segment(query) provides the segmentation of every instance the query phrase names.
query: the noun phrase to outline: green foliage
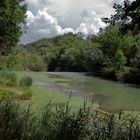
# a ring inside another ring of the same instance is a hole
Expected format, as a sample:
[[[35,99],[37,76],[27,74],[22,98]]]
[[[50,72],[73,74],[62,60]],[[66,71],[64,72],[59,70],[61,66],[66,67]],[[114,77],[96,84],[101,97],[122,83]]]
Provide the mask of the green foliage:
[[[4,54],[1,58],[1,63],[0,68],[5,69],[12,70],[47,71],[64,71],[89,72],[95,75],[116,80],[127,81],[130,83],[137,83],[138,79],[134,78],[137,82],[132,82],[132,76],[134,76],[133,71],[125,72],[124,69],[125,67],[129,67],[133,68],[137,70],[137,75],[139,75],[140,67],[140,46],[139,23],[139,2],[140,1],[136,0],[131,3],[129,1],[125,1],[123,5],[114,4],[114,9],[116,10],[116,14],[111,16],[111,19],[103,19],[107,22],[111,22],[111,25],[107,27],[98,34],[98,36],[89,36],[85,41],[82,37],[80,33],[76,34],[69,33],[51,38],[45,39],[45,38],[29,44],[16,47],[11,50],[12,43],[17,43],[17,40],[23,31],[21,25],[25,23],[25,18],[26,6],[24,0],[18,0],[14,2],[10,0],[5,0],[7,1],[2,1],[2,9],[0,12],[2,12],[2,25],[4,30],[2,30],[3,35],[0,36],[2,40],[0,46],[6,46],[10,47],[9,51],[11,51],[8,55]],[[126,27],[127,31],[124,35],[120,29]],[[14,39],[10,39],[7,33],[11,33],[11,38],[13,35]],[[124,22],[129,18],[133,20],[129,22]],[[14,13],[12,18],[11,13],[12,9]],[[129,75],[127,80],[126,75]],[[4,45],[6,41],[8,44]],[[8,24],[7,28],[4,27]],[[13,23],[12,27],[11,25],[12,21]],[[11,32],[12,30],[16,32]],[[5,35],[5,30],[7,31]],[[135,32],[137,28],[137,32]],[[15,33],[15,35],[12,34]]]
[[[88,46],[90,47],[86,47],[84,51],[84,58],[85,64],[84,62],[86,69],[87,67],[87,71],[92,72],[90,71],[96,72],[100,70],[100,69],[104,64],[104,60],[105,58],[103,52],[102,54],[102,50],[101,50],[95,46]]]
[[[102,68],[100,76],[104,77],[104,78],[116,80],[115,71],[114,67],[106,67]]]
[[[22,46],[18,46],[18,47],[13,48],[11,52],[11,53],[6,56],[3,55],[1,58],[2,62],[0,68],[4,68],[10,70],[25,70],[38,71],[42,71],[47,70],[47,64],[45,64],[44,60],[45,59],[41,57],[40,54],[35,53],[37,52],[27,52],[27,50],[25,50]]]
[[[23,87],[28,87],[32,86],[33,81],[31,77],[23,77],[20,81],[20,86]]]
[[[16,85],[17,77],[15,73],[14,72],[4,71],[6,70],[1,70],[0,73],[0,83],[3,85],[13,86]]]
[[[18,105],[14,105],[11,101],[7,101],[6,103],[2,103],[1,101],[0,110],[0,138],[3,139],[7,140],[22,139],[29,139],[31,138],[31,134],[33,134],[32,130],[34,129],[35,131],[35,126],[31,123],[35,121],[33,116],[31,116],[31,113],[29,109],[27,110],[21,110]]]
[[[126,57],[124,55],[123,51],[119,49],[119,50],[116,51],[114,58],[116,63],[115,64],[116,69],[119,70],[121,69],[125,66],[126,62]]]
[[[101,34],[97,40],[98,40],[98,41],[101,45],[101,49],[103,52],[107,57],[112,59],[114,56],[118,48],[122,46],[122,36],[120,32],[118,27],[107,27],[106,31]]]
[[[29,53],[25,55],[27,56],[25,59],[26,63],[25,61],[25,68],[30,70],[33,71],[42,71],[46,70],[47,64],[45,65],[44,61],[43,63],[43,58],[40,56],[36,54],[33,54]]]
[[[115,3],[113,7],[114,8],[116,13],[113,16],[112,14],[110,19],[106,18],[103,18],[103,21],[107,23],[110,23],[112,25],[121,24],[121,28],[120,28],[123,33],[125,33],[130,30],[135,34],[139,33],[140,29],[140,2],[139,0],[135,0],[131,2],[130,0],[124,0],[124,4],[123,5],[117,4]]]
[[[83,40],[81,36],[70,34],[65,34],[65,35],[47,39],[40,40],[36,42],[29,44],[27,44],[24,48],[28,50],[28,52],[40,54],[43,58],[45,62],[45,65],[48,65],[48,71],[72,71],[87,72],[94,73],[94,75],[100,76],[111,79],[116,80],[124,81],[128,81],[129,80],[125,80],[125,73],[123,70],[124,67],[133,67],[139,70],[140,66],[139,56],[140,48],[140,39],[139,35],[134,36],[131,31],[126,34],[124,35],[123,36],[120,30],[120,26],[115,26],[113,27],[109,26],[98,37],[89,37],[85,40]],[[131,79],[129,81],[131,84]]]
[[[35,116],[30,109],[30,105],[27,109],[20,108],[20,106],[14,104],[10,101],[5,102],[1,102],[0,107],[0,138],[4,140],[11,140],[20,139],[27,140],[25,139],[34,140],[71,140],[99,140],[108,139],[113,140],[111,139],[124,140],[138,140],[140,136],[140,128],[139,117],[127,116],[123,116],[120,112],[119,118],[113,115],[107,116],[98,114],[98,112],[93,112],[90,107],[85,107],[87,106],[82,107],[74,113],[68,103],[67,105],[62,107],[61,105],[54,109],[50,102],[42,111],[40,115]]]
[[[24,89],[24,93],[20,96],[20,99],[25,100],[30,99],[32,96],[32,90],[28,88],[29,89]]]
[[[100,76],[111,79],[116,80],[123,79],[120,81],[129,81],[131,84],[131,80],[125,80],[125,76],[123,70],[124,67],[133,67],[139,70],[140,66],[139,56],[140,48],[140,39],[139,35],[133,36],[131,31],[122,37],[119,27],[115,27],[107,27],[105,31],[96,38],[90,37],[86,39],[88,40],[84,40],[77,35],[69,34],[65,34],[65,35],[47,39],[40,40],[36,42],[22,46],[17,47],[13,49],[11,53],[7,56],[2,56],[3,63],[0,67],[15,70],[25,70],[40,71],[44,71],[48,69],[48,71],[72,71],[87,72],[94,73],[94,75]]]
[[[47,47],[45,48],[43,43],[42,41],[42,45],[38,46],[39,43],[40,45],[42,40],[41,40],[35,43],[37,43],[36,49],[42,54],[45,59],[45,60],[48,65],[48,70],[51,71],[85,71],[85,68],[81,60],[85,59],[84,58],[84,40],[80,37],[75,36],[77,35],[69,34],[64,34],[66,35],[56,37],[51,39],[46,39],[46,45]],[[32,44],[30,44],[25,47],[30,48],[32,47]],[[44,50],[44,52],[41,51]],[[50,44],[51,42],[51,46]],[[51,40],[53,41],[50,41]],[[80,62],[82,63],[79,63]]]
[[[17,97],[16,96],[14,93],[15,92],[7,91],[6,91],[2,89],[0,89],[0,99],[9,99]]]
[[[10,52],[12,47],[16,46],[19,39],[24,30],[25,25],[26,9],[26,5],[24,0],[1,0],[0,5],[0,23],[0,55],[1,57],[2,53]]]
[[[140,70],[135,68],[131,69],[130,68],[129,72],[128,72],[124,74],[125,80],[125,82],[135,84],[140,84]]]
[[[17,79],[17,75],[13,72],[2,70],[0,70],[0,100],[2,99],[6,100],[9,99],[13,98],[11,99],[18,100],[20,99],[25,100],[30,99],[32,95],[32,90],[30,88],[32,84],[32,78],[30,77],[23,77],[20,81],[20,83]]]

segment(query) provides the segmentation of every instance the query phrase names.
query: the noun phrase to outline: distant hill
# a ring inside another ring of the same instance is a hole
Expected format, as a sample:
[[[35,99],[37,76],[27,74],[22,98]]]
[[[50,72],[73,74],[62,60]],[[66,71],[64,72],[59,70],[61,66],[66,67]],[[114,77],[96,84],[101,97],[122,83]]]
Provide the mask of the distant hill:
[[[78,41],[84,40],[83,37],[83,35],[79,33],[78,34],[68,33],[66,34],[50,38],[43,38],[33,42],[29,43],[25,45],[23,45],[26,49],[31,48],[33,47],[37,49],[37,48],[42,47],[48,47],[55,46],[59,46],[66,43],[70,43],[72,41],[76,41],[80,40]]]

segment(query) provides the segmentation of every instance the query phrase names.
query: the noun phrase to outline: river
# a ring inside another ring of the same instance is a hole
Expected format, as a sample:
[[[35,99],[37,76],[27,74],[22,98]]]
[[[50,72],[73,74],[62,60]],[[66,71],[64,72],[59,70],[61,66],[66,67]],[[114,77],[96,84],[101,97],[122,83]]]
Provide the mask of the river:
[[[86,74],[82,73],[64,72],[49,72],[48,74],[50,78],[58,79],[55,82],[62,85],[67,84],[69,88],[81,91],[87,94],[90,94],[95,100],[100,105],[101,109],[108,111],[121,111],[119,110],[125,111],[123,110],[130,111],[134,110],[136,111],[140,111],[140,88],[133,86],[135,85],[130,85],[116,82],[102,79],[97,77],[87,76]],[[61,79],[65,79],[62,84],[62,82]]]

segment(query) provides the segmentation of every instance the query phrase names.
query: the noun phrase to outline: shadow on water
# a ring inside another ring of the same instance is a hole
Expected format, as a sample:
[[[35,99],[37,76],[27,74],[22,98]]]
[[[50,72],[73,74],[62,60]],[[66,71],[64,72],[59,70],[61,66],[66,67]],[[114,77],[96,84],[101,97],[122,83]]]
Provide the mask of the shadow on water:
[[[129,86],[140,89],[140,85],[128,84],[127,85]]]

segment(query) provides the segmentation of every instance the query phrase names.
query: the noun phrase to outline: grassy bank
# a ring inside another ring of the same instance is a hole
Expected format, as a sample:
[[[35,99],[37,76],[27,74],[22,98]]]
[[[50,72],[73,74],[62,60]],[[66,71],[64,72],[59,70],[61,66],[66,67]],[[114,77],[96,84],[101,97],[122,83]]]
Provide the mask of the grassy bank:
[[[114,112],[125,111],[129,112],[130,111],[139,111],[139,96],[140,98],[139,92],[139,88],[132,87],[131,85],[120,84],[120,83],[104,80],[94,77],[85,76],[84,74],[80,73],[67,73],[63,72],[59,73],[34,72],[26,72],[22,71],[24,72],[16,72],[18,76],[19,80],[20,79],[25,76],[30,76],[32,77],[34,82],[32,88],[31,86],[33,93],[33,99],[34,100],[30,101],[34,103],[35,108],[39,106],[40,107],[45,104],[50,100],[53,100],[56,104],[60,103],[64,104],[69,97],[70,93],[72,93],[71,101],[71,105],[78,107],[82,105],[84,98],[90,99],[94,99],[94,107],[92,108],[97,108],[100,104],[100,109]]]
[[[32,92],[32,99],[18,104],[15,102],[15,98],[7,101],[3,100],[0,101],[0,139],[5,140],[59,140],[123,140],[138,140],[140,137],[140,116],[136,114],[131,114],[127,113],[125,114],[121,112],[117,115],[114,115],[98,109],[98,104],[93,104],[84,102],[84,98],[82,97],[69,96],[63,91],[58,90],[52,87],[43,86],[38,83],[45,82],[54,83],[59,80],[60,83],[66,87],[69,86],[65,83],[67,79],[58,77],[51,78],[47,73],[41,72],[16,72],[17,78],[15,85],[11,86],[4,85],[3,87],[6,91],[11,90],[15,91],[29,89],[24,87],[26,82],[27,83],[33,78],[33,85],[29,88]],[[25,77],[32,77],[28,78]]]
[[[121,114],[117,117],[113,115],[107,116],[98,115],[98,112],[92,112],[92,108],[87,106],[85,104],[75,112],[76,111],[71,111],[71,107],[68,102],[65,106],[59,105],[54,109],[50,101],[46,106],[37,114],[30,110],[30,106],[26,109],[20,109],[20,106],[14,104],[10,101],[6,102],[0,102],[0,139],[5,140],[16,140],[14,139],[21,140],[129,140],[139,140],[140,136],[140,118],[133,116],[122,116]]]
[[[21,79],[17,79],[17,75],[13,72],[8,71],[0,70],[0,100],[2,99],[6,100],[8,99],[12,99],[10,98],[15,99],[13,100],[17,102],[20,101],[27,100],[31,99],[32,95],[32,91],[30,87],[31,87],[32,83],[32,78],[30,77],[22,77]]]
[[[30,101],[23,104],[28,105],[26,104],[31,103],[34,105],[32,106],[35,110],[39,108],[41,109],[43,105],[45,105],[51,100],[52,100],[54,105],[63,104],[63,105],[66,104],[67,100],[68,100],[70,95],[72,91],[73,90],[68,88],[67,91],[55,89],[54,88],[50,88],[47,86],[43,86],[38,84],[41,83],[46,82],[53,83],[58,80],[60,81],[60,79],[64,85],[65,84],[65,87],[69,86],[67,85],[62,81],[66,82],[64,81],[67,79],[53,78],[49,77],[47,73],[41,72],[22,72],[18,71],[16,73],[18,77],[18,79],[20,79],[25,76],[31,76],[34,82],[31,88],[33,92],[33,99]],[[83,105],[84,97],[75,96],[71,96],[70,105],[71,105],[76,109]],[[95,103],[94,103],[92,107],[95,109],[99,107],[99,105]]]

